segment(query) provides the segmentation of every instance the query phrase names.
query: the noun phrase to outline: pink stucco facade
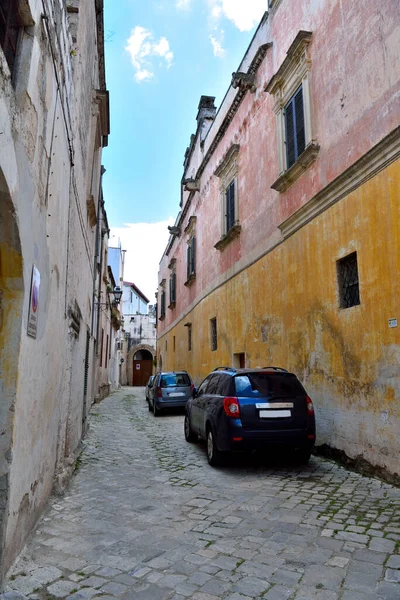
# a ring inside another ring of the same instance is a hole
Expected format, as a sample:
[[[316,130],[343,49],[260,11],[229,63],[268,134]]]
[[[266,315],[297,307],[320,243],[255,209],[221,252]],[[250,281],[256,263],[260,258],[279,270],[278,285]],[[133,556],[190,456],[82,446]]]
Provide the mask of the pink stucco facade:
[[[320,441],[394,472],[398,450],[400,403],[400,343],[396,300],[400,291],[398,204],[400,181],[400,16],[397,0],[310,0],[302,2],[275,0],[265,14],[219,109],[213,111],[212,98],[202,97],[199,107],[197,131],[185,156],[180,212],[160,264],[158,304],[157,357],[163,368],[187,368],[197,382],[217,365],[232,363],[240,353],[249,368],[275,363],[297,372],[314,396],[320,427]],[[305,149],[292,166],[287,166],[285,111],[298,86],[303,90]],[[353,253],[357,254],[361,302],[344,310],[340,304],[339,261]],[[235,177],[235,224],[227,236],[224,230],[224,186]],[[195,275],[187,272],[189,241],[195,236]],[[218,320],[218,351],[210,347],[210,319]],[[171,274],[176,278],[174,299],[170,297]],[[188,326],[194,347],[188,349]]]

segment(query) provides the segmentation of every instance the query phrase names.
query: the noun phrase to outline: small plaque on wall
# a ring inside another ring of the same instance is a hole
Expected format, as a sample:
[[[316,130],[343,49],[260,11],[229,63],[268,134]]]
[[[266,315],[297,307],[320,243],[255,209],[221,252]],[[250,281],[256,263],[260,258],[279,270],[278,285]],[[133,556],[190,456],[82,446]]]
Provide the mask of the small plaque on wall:
[[[27,335],[33,338],[36,338],[37,332],[37,325],[39,301],[40,276],[40,272],[35,265],[33,265],[31,283],[30,297],[29,308],[28,320]]]
[[[389,328],[393,328],[397,327],[397,319],[393,318],[388,320]]]

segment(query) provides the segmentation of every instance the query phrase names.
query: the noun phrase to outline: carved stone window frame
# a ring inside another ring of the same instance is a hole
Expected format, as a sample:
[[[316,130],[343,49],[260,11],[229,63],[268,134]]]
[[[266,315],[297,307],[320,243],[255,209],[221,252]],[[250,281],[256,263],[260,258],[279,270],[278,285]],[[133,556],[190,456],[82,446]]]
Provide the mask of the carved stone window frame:
[[[240,144],[233,144],[229,149],[221,163],[214,173],[220,180],[219,190],[220,192],[221,216],[221,237],[214,247],[218,250],[222,250],[234,239],[240,234],[241,227],[239,220],[239,204],[238,181],[238,160],[240,148]],[[227,231],[227,191],[232,182],[234,182],[234,222],[231,228]]]
[[[315,160],[318,154],[319,148],[313,132],[311,81],[311,60],[309,54],[309,46],[312,36],[311,32],[299,31],[288,51],[285,59],[279,69],[266,86],[265,91],[273,95],[275,100],[273,108],[276,118],[278,150],[279,178],[270,186],[280,192],[285,191]],[[302,87],[304,116],[305,138],[305,149],[292,166],[288,170],[287,165],[285,120],[285,108],[300,86]]]

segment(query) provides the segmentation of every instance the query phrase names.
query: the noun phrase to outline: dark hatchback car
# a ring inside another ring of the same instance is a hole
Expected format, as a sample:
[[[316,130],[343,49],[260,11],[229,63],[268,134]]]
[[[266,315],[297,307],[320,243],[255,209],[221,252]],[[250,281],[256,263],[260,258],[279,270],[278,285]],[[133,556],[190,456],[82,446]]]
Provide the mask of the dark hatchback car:
[[[153,386],[153,382],[155,377],[154,375],[151,375],[148,380],[146,385],[145,392],[146,401],[149,402],[149,395],[150,391]]]
[[[159,416],[162,411],[173,408],[181,408],[185,407],[187,402],[193,395],[194,386],[191,378],[186,371],[177,371],[175,372],[161,372],[157,373],[154,379],[152,387],[148,391],[149,410],[154,412],[154,416]]]
[[[184,427],[185,437],[188,442],[195,442],[199,436],[207,441],[207,461],[213,466],[219,464],[225,453],[236,450],[240,451],[261,450],[273,453],[274,449],[288,449],[293,451],[297,460],[304,464],[308,462],[315,440],[315,420],[313,404],[296,375],[278,367],[268,367],[260,369],[235,369],[227,367],[219,367],[204,379],[193,398],[187,402]]]

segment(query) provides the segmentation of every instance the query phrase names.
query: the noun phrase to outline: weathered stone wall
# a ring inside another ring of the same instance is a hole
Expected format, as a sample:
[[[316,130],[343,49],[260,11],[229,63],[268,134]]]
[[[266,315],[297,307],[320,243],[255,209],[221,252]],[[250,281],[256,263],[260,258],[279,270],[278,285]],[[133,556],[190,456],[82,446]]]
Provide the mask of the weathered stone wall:
[[[100,88],[100,75],[98,70],[95,1],[80,3],[78,13],[67,13],[66,2],[30,0],[26,5],[28,14],[13,78],[0,48],[0,179],[1,183],[0,224],[14,223],[13,239],[1,236],[0,263],[9,265],[12,274],[1,269],[1,286],[4,299],[0,352],[0,369],[3,391],[8,385],[7,373],[14,372],[14,383],[6,390],[7,398],[1,417],[1,427],[10,443],[2,449],[0,478],[8,478],[7,500],[9,511],[4,527],[5,532],[2,568],[7,569],[21,547],[43,508],[51,491],[56,472],[61,482],[63,471],[70,471],[82,435],[83,425],[86,336],[90,332],[89,360],[93,360],[93,341],[91,325],[95,229],[95,218],[89,219],[88,198],[98,194],[102,136],[95,91]],[[36,339],[27,336],[28,315],[33,263],[40,272],[39,306],[37,311],[38,325]],[[89,368],[86,411],[91,405],[93,377]],[[74,20],[74,42],[71,33],[71,14]],[[15,309],[8,309],[13,295]],[[1,502],[3,515],[8,513]]]

